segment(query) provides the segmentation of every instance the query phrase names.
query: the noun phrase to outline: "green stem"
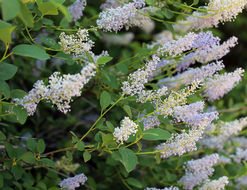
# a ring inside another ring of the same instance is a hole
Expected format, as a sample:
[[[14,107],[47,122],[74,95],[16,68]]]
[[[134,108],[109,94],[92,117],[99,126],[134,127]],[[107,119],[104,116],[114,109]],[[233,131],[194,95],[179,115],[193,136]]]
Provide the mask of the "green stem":
[[[101,114],[101,115],[90,128],[83,136],[79,141],[82,141],[93,129],[94,131],[94,128],[97,124],[107,112],[108,112],[119,102],[123,99],[125,94],[123,94],[117,101],[104,112]]]

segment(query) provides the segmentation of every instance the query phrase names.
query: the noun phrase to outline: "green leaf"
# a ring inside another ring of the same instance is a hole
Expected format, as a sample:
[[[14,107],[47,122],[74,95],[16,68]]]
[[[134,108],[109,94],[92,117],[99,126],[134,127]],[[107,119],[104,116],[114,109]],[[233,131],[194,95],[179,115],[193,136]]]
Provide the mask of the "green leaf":
[[[97,60],[97,64],[101,65],[99,64],[105,64],[111,61],[113,58],[109,56],[103,56],[98,59]]]
[[[8,83],[5,82],[5,81],[1,81],[0,79],[0,95],[2,91],[3,93],[5,97],[5,98],[9,99],[10,97],[10,89]]]
[[[4,182],[2,174],[0,174],[0,187],[1,189],[4,185]]]
[[[35,158],[33,153],[31,152],[28,152],[24,153],[21,157],[21,159],[25,162],[30,163],[34,163],[35,162]]]
[[[119,152],[121,156],[121,161],[125,168],[127,172],[131,172],[136,167],[137,163],[137,157],[132,150],[131,150],[127,148],[121,148],[120,147]]]
[[[24,124],[26,121],[28,115],[26,109],[25,109],[21,106],[15,106],[13,109],[14,114],[15,112],[16,117],[20,124]]]
[[[111,101],[111,96],[108,92],[104,91],[103,91],[100,96],[100,103],[102,110],[103,110],[110,105]]]
[[[88,59],[91,63],[94,63],[94,60],[92,56],[87,52],[85,52],[86,55]]]
[[[70,21],[72,20],[70,14],[68,10],[65,6],[63,6],[61,2],[59,2],[56,0],[50,0],[50,2],[62,12],[67,20]]]
[[[199,2],[199,0],[193,0],[193,4],[190,6],[197,5]]]
[[[0,140],[2,141],[6,140],[6,138],[5,134],[1,131],[0,132]]]
[[[42,15],[42,16],[49,15],[58,15],[58,11],[56,6],[51,2],[43,2],[40,0],[36,0],[36,2],[38,5],[38,9],[41,11]]]
[[[56,168],[56,164],[51,160],[47,158],[43,158],[42,157],[41,162],[48,166],[52,168]]]
[[[173,33],[175,32],[173,27],[172,24],[169,23],[164,21],[163,23],[166,27],[167,29]]]
[[[84,162],[86,162],[90,160],[91,158],[91,154],[87,152],[84,152],[83,154]]]
[[[20,3],[20,11],[18,15],[19,17],[26,26],[32,28],[34,23],[33,18],[31,13],[27,7],[24,3]]]
[[[115,142],[113,134],[108,134],[102,133],[102,140],[103,142],[102,146],[103,146],[114,145],[112,146],[116,145],[116,142]]]
[[[157,0],[146,0],[146,3],[151,6],[155,6],[157,2]]]
[[[39,139],[37,145],[37,150],[40,154],[44,152],[46,147],[45,143],[43,139]]]
[[[161,153],[159,152],[157,152],[155,157],[157,165],[158,164],[160,164],[161,160]]]
[[[166,140],[170,138],[171,136],[169,132],[165,130],[159,128],[155,128],[153,129],[145,130],[144,133],[143,139],[148,140]]]
[[[20,2],[17,0],[3,0],[2,3],[2,12],[3,18],[4,20],[8,20],[12,19],[18,15],[20,11]]]
[[[11,98],[22,98],[26,95],[28,94],[24,91],[20,89],[15,89],[11,91]]]
[[[32,152],[36,152],[37,151],[36,146],[37,148],[37,143],[35,139],[31,138],[28,138],[27,143],[27,145],[28,149],[32,151]]]
[[[15,46],[12,51],[14,54],[22,56],[31,57],[36,59],[45,60],[49,59],[50,57],[43,48],[37,47],[39,46],[34,45],[20,44],[22,45]]]
[[[4,143],[6,151],[7,151],[9,157],[13,159],[14,158],[16,157],[16,153],[15,150],[12,145],[8,143]]]
[[[6,63],[1,63],[0,66],[0,80],[8,80],[12,78],[16,73],[17,71],[17,67],[13,65]]]
[[[61,58],[59,59],[65,60],[68,65],[74,65],[72,64],[76,63],[74,59],[73,61],[73,55],[62,53],[64,52],[59,52],[56,54],[56,58]]]
[[[25,171],[21,166],[17,165],[16,166],[12,166],[11,171],[14,175],[15,179],[18,180],[22,177],[25,172]]]
[[[142,185],[139,181],[134,178],[131,177],[127,179],[127,182],[128,184],[138,188],[142,188],[143,186]]]
[[[113,132],[114,132],[114,128],[115,129],[112,123],[108,121],[106,121],[106,124],[110,131]]]
[[[127,113],[130,118],[132,118],[132,114],[130,106],[126,105],[124,105],[123,108],[126,113]]]
[[[79,151],[83,151],[85,147],[84,143],[81,141],[80,140],[77,144],[77,148]]]
[[[13,26],[10,24],[1,20],[0,21],[0,40],[1,40],[6,43],[6,42],[10,43],[11,41],[11,35],[13,31],[15,28],[15,26]]]
[[[162,9],[162,13],[167,19],[171,19],[174,15],[170,10],[164,7]]]

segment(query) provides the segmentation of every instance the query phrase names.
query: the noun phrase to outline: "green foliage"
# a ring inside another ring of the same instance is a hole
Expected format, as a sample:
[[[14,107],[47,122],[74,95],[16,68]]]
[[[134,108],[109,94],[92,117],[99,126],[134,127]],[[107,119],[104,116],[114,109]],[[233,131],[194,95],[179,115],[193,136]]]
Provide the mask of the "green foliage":
[[[137,157],[132,150],[131,150],[127,148],[120,148],[119,151],[120,156],[120,160],[119,160],[124,166],[127,172],[130,172],[135,169],[136,166],[138,161]]]
[[[13,53],[17,55],[29,57],[36,58],[34,59],[46,60],[50,58],[50,57],[43,48],[41,48],[35,45],[33,45],[21,44],[23,45],[19,45],[13,48]]]
[[[109,56],[104,56],[100,57],[97,61],[97,64],[102,65],[107,63],[111,61],[113,58]]]
[[[20,2],[17,0],[3,0],[2,3],[2,11],[3,19],[6,20],[10,20],[14,18],[19,14],[20,10]]]
[[[103,111],[105,109],[110,105],[111,101],[111,96],[108,92],[104,91],[103,91],[100,96],[100,104]]]
[[[158,128],[153,129],[145,130],[144,134],[143,139],[148,140],[154,141],[157,140],[166,140],[170,138],[171,136],[169,132],[165,130]]]

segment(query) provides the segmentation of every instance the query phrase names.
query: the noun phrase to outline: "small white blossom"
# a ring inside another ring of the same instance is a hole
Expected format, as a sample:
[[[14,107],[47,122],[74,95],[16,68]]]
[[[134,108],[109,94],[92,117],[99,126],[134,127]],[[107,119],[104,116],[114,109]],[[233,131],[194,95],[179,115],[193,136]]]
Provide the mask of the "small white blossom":
[[[227,93],[233,89],[241,80],[244,72],[244,70],[240,68],[239,68],[234,71],[235,72],[230,73],[226,73],[221,75],[219,74],[214,75],[212,78],[207,79],[203,86],[203,87],[207,89],[203,92],[205,92],[205,96],[211,101],[216,100],[222,97]]]
[[[172,40],[162,44],[162,47],[159,48],[158,51],[159,52],[163,55],[164,53],[168,53],[168,55],[172,56],[176,56],[181,54],[185,51],[187,51],[193,48],[194,42],[197,36],[197,34],[190,32],[183,37],[179,36],[177,40]]]
[[[220,156],[219,158],[219,162],[217,163],[223,164],[227,164],[231,163],[231,159],[227,157],[223,156]]]
[[[237,148],[236,150],[236,154],[234,155],[232,155],[232,157],[236,163],[237,161],[239,164],[242,160],[247,161],[247,149]]]
[[[144,84],[148,82],[149,77],[155,69],[158,62],[159,62],[159,58],[157,56],[153,56],[152,60],[145,64],[144,68],[139,69],[133,73],[131,73],[128,77],[128,81],[125,81],[121,84],[123,84],[122,89],[123,93],[125,93],[132,96],[139,93],[145,88]]]
[[[76,0],[68,9],[72,18],[73,21],[76,21],[80,19],[83,15],[83,11],[85,8],[85,7],[87,4],[86,0]]]
[[[205,136],[200,142],[200,144],[212,149],[218,149],[222,150],[224,143],[234,135],[237,135],[243,128],[247,126],[247,117],[246,117],[230,122],[221,122],[217,125],[213,124],[212,125],[210,128],[210,131],[207,131],[208,135]],[[216,136],[209,134],[217,134]]]
[[[214,171],[214,170],[213,166],[218,163],[219,159],[219,155],[217,154],[211,154],[213,155],[208,155],[200,159],[188,161],[185,166],[186,170],[186,172],[184,176],[179,180],[179,183],[183,184],[183,188],[186,189],[191,190],[196,186],[200,184],[209,177],[213,175]]]
[[[170,186],[172,187],[166,187],[161,189],[152,187],[153,188],[146,188],[143,190],[179,190],[179,188],[177,187]]]
[[[87,178],[83,173],[78,175],[77,175],[73,177],[65,179],[59,183],[59,186],[64,189],[67,190],[75,190],[75,188],[80,187],[82,185],[84,185],[87,180]]]
[[[143,122],[144,128],[144,130],[146,130],[154,128],[155,126],[159,126],[160,125],[160,121],[159,120],[156,116],[150,115],[149,116],[144,118],[139,121],[142,122]],[[141,114],[139,117],[141,118],[145,116],[145,114]]]
[[[247,1],[245,0],[210,0],[207,6],[204,7],[205,11],[208,11],[206,12],[202,12],[194,11],[191,16],[187,17],[186,21],[182,21],[178,24],[174,26],[175,29],[184,32],[194,29],[196,30],[213,27],[217,27],[220,22],[225,22],[230,21],[236,18],[237,15],[242,12],[247,3]]]
[[[48,87],[44,85],[43,81],[38,81],[34,84],[34,88],[24,97],[21,99],[15,99],[14,101],[18,104],[22,105],[27,111],[29,116],[35,113],[37,105],[40,101],[44,99],[51,102],[56,105],[61,112],[66,113],[70,110],[70,105],[68,104],[72,101],[72,97],[77,96],[77,97],[81,95],[81,90],[89,81],[95,74],[96,66],[91,63],[82,68],[80,73],[72,75],[70,74],[62,75],[58,72],[53,73],[49,78],[49,82]]]
[[[199,188],[199,190],[224,190],[226,185],[229,183],[228,178],[229,177],[224,176],[222,177],[221,177],[217,180],[213,180],[211,181],[207,180],[202,187]]]
[[[167,86],[172,87],[174,87],[179,86],[183,84],[187,85],[196,80],[203,82],[206,78],[211,77],[218,71],[222,70],[224,67],[224,63],[223,65],[222,61],[217,61],[219,62],[209,64],[201,67],[202,68],[190,68],[186,71],[182,73],[180,73],[170,78],[169,77],[162,79],[159,80],[160,83],[164,83],[164,82],[168,83]],[[161,86],[163,86],[162,84]]]
[[[133,2],[131,2],[115,8],[109,8],[100,13],[99,16],[98,20],[96,21],[98,26],[100,29],[104,29],[106,31],[112,31],[112,30],[116,32],[120,31],[125,25],[126,29],[130,28],[129,27],[134,25],[133,19],[136,17],[136,13],[138,9],[145,5],[145,2],[141,0]],[[132,24],[131,22],[132,19]]]
[[[242,176],[244,177],[240,177],[236,179],[235,180],[235,181],[237,184],[236,188],[238,189],[242,189],[246,187],[247,187],[247,176]]]
[[[73,53],[75,55],[80,55],[86,52],[91,52],[91,50],[94,44],[94,42],[89,39],[89,37],[88,30],[84,29],[80,29],[76,34],[77,35],[67,35],[63,32],[61,33],[59,37],[60,39],[59,45],[62,47],[63,51],[67,54]]]
[[[217,112],[203,113],[202,113],[204,105],[204,102],[200,101],[199,102],[193,103],[189,105],[182,106],[178,106],[174,107],[174,116],[178,122],[180,122],[182,121],[189,125],[193,128],[200,126],[202,122],[206,125],[209,125],[213,120],[218,118],[218,114]],[[209,124],[206,124],[207,123]]]
[[[130,119],[129,117],[125,117],[121,122],[121,123],[120,127],[116,127],[113,134],[116,139],[118,143],[123,143],[123,142],[128,140],[129,136],[133,134],[136,134],[138,130],[138,125],[131,120]]]

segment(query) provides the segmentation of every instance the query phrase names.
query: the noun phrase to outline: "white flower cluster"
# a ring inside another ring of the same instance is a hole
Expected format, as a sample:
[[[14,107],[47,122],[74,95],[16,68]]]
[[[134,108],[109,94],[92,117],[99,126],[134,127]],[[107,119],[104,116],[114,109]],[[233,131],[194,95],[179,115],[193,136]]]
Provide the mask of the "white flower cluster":
[[[159,120],[156,116],[152,115],[147,116],[149,117],[144,117],[146,115],[144,114],[140,114],[140,116],[138,117],[142,118],[143,116],[144,118],[139,121],[142,122],[143,122],[144,128],[144,130],[146,130],[154,128],[155,126],[159,126],[160,125],[160,121]]]
[[[22,105],[27,111],[29,116],[35,113],[37,105],[40,101],[44,99],[51,102],[56,105],[61,112],[66,113],[70,110],[70,105],[68,104],[72,101],[72,97],[81,95],[81,90],[89,81],[95,74],[96,66],[91,63],[82,68],[80,73],[72,75],[70,74],[62,75],[58,72],[53,73],[49,78],[49,82],[48,87],[44,85],[43,81],[37,81],[34,85],[34,87],[27,95],[21,99],[15,99],[14,101],[18,104]]]
[[[198,35],[192,32],[190,32],[185,35],[185,36],[179,36],[177,40],[172,40],[162,44],[162,48],[161,46],[158,50],[159,54],[160,52],[163,56],[166,53],[168,53],[169,56],[176,56],[181,54],[185,51],[187,51],[193,48],[194,42],[197,36]]]
[[[209,64],[201,67],[202,68],[190,68],[186,71],[182,73],[177,74],[177,75],[170,78],[169,77],[162,79],[159,80],[160,83],[165,83],[170,87],[174,87],[179,86],[183,84],[187,85],[196,80],[203,82],[206,78],[211,77],[218,71],[222,70],[224,67],[224,63],[223,65],[222,61],[217,61],[219,62]],[[161,86],[163,86],[162,84]]]
[[[211,46],[207,46],[203,48],[201,48],[195,53],[196,61],[200,62],[201,63],[205,63],[209,62],[213,60],[218,60],[220,59],[230,52],[230,48],[235,47],[237,44],[238,40],[239,39],[234,36],[233,36],[226,41],[221,44],[212,44]]]
[[[180,156],[185,153],[197,150],[196,143],[199,139],[201,139],[205,129],[212,121],[213,120],[218,118],[218,114],[217,112],[205,113],[200,113],[203,104],[200,101],[198,104],[194,104],[183,107],[184,106],[179,106],[178,102],[175,103],[178,105],[171,107],[173,108],[168,109],[169,111],[166,110],[164,111],[170,114],[179,120],[181,120],[187,122],[187,124],[192,126],[188,133],[183,130],[181,134],[175,133],[176,134],[173,133],[171,138],[165,143],[163,143],[155,148],[160,151],[161,151],[161,157],[163,158],[167,158],[173,155],[177,155]],[[193,108],[195,109],[191,112],[186,113],[186,112],[189,108]],[[160,114],[164,114],[163,110]]]
[[[235,180],[236,184],[237,182],[237,187],[236,185],[237,189],[245,189],[243,188],[247,187],[247,176],[242,176],[244,177],[240,177],[236,179]]]
[[[218,128],[217,125],[213,124],[210,130],[209,135],[206,135],[200,142],[200,144],[212,149],[217,149],[222,150],[223,147],[225,142],[234,135],[237,135],[246,125],[247,127],[247,117],[246,117],[230,122],[221,122],[218,124],[219,126]],[[217,136],[209,136],[211,134],[217,134]]]
[[[191,152],[197,150],[196,143],[202,136],[205,126],[201,126],[197,129],[189,130],[189,132],[188,133],[184,131],[183,130],[181,134],[176,133],[176,134],[173,133],[171,138],[165,143],[163,143],[157,146],[156,149],[156,150],[161,151],[161,156],[162,158],[166,158],[176,155],[180,156],[187,152]]]
[[[209,31],[205,32],[201,32],[197,34],[195,34],[195,36],[190,43],[192,47],[187,49],[192,49],[190,53],[186,53],[183,55],[175,59],[162,59],[157,65],[157,70],[156,75],[160,72],[160,68],[169,65],[173,66],[177,66],[177,71],[181,72],[183,70],[187,69],[190,65],[195,63],[196,62],[204,63],[204,64],[212,61],[221,59],[224,56],[230,51],[230,48],[234,47],[237,43],[237,39],[236,37],[232,37],[226,41],[221,44],[220,43],[220,38],[213,36],[212,32]],[[151,48],[155,45],[165,46],[169,47],[169,43],[171,43],[171,37],[168,32],[168,36],[167,38],[163,37],[162,36],[160,40],[157,40],[147,47]],[[183,37],[180,37],[181,41],[182,41]],[[173,39],[174,43],[177,41]],[[183,53],[182,51],[179,53]],[[180,49],[180,47],[177,48]],[[164,51],[166,50],[165,48]]]
[[[183,188],[186,189],[191,190],[196,186],[200,184],[209,177],[213,175],[214,171],[214,170],[213,166],[218,163],[219,159],[219,155],[217,154],[211,154],[213,155],[208,155],[200,159],[188,161],[185,166],[186,168],[185,174],[179,181],[179,183],[183,184]]]
[[[138,130],[138,125],[131,120],[130,119],[129,117],[125,117],[121,122],[121,123],[120,127],[116,127],[113,134],[116,139],[117,142],[122,144],[123,142],[128,140],[129,136],[133,134],[136,134]]]
[[[219,162],[217,163],[222,164],[228,164],[232,162],[231,159],[225,156],[222,156],[222,154],[219,158]]]
[[[236,163],[237,161],[239,164],[242,160],[247,161],[247,149],[237,148],[236,150],[236,154],[234,155],[232,155],[232,157]]]
[[[122,5],[120,4],[122,3],[117,2],[119,1],[113,0],[106,0],[102,5],[101,3],[100,9],[104,11],[105,10],[111,8],[116,8]]]
[[[202,123],[206,125],[209,125],[213,120],[218,118],[218,114],[217,112],[203,113],[202,113],[204,105],[204,102],[200,101],[198,102],[183,106],[178,106],[174,107],[174,117],[175,117],[177,121],[181,122],[182,121],[189,125],[193,128],[195,128],[201,125]]]
[[[173,116],[174,112],[174,107],[184,105],[187,103],[187,97],[193,94],[199,86],[201,84],[197,81],[194,81],[188,86],[187,87],[180,90],[176,91],[171,90],[169,95],[167,98],[163,99],[162,99],[159,97],[155,99],[154,100],[155,107],[158,115],[164,115],[165,117],[169,115]]]
[[[83,11],[85,8],[87,4],[87,1],[85,0],[76,0],[68,9],[69,11],[73,21],[76,21],[80,19],[83,15]]]
[[[86,52],[91,52],[91,50],[94,44],[95,43],[91,40],[89,38],[88,30],[84,29],[80,29],[76,34],[77,35],[71,34],[73,35],[67,35],[63,32],[61,33],[59,37],[60,39],[59,45],[62,47],[63,51],[67,54],[73,53],[75,55],[80,55]]]
[[[219,42],[219,38],[217,37],[212,37],[214,36],[210,37],[213,39],[207,41],[209,42],[200,47],[195,50],[195,51],[188,54],[180,58],[177,62],[179,62],[178,67],[177,65],[177,70],[180,71],[187,69],[190,65],[195,63],[196,61],[202,63],[206,63],[210,62],[214,60],[218,60],[220,59],[230,52],[230,48],[234,47],[237,43],[237,39],[236,37],[232,37],[226,41],[221,44]],[[211,34],[212,36],[212,33],[211,32],[207,32],[207,34]]]
[[[182,21],[178,24],[173,27],[177,30],[179,30],[185,32],[192,29],[196,29],[196,30],[213,27],[213,26],[217,27],[220,22],[223,22],[230,21],[236,18],[237,15],[242,12],[247,3],[247,1],[245,0],[210,0],[208,5],[206,7],[205,5],[205,10],[200,12],[198,11],[194,11],[191,16],[187,17],[186,21]]]
[[[146,188],[143,190],[179,190],[179,188],[177,187],[170,186],[172,187],[167,187],[160,189],[152,187],[153,188]]]
[[[212,78],[207,79],[203,86],[203,87],[207,89],[203,92],[205,92],[205,96],[211,101],[216,100],[222,97],[231,90],[241,81],[244,71],[243,69],[239,68],[234,71],[235,72],[230,73],[226,73],[221,75],[219,74],[214,75]]]
[[[157,99],[159,99],[163,96],[167,94],[168,90],[166,86],[161,87],[160,89],[156,90],[142,90],[136,95],[138,95],[137,100],[139,102],[144,103],[148,101],[157,101]]]
[[[76,187],[81,187],[79,186],[84,185],[87,180],[87,178],[83,173],[78,175],[77,175],[73,177],[65,179],[59,183],[59,185],[60,187],[65,189],[68,190],[75,190]]]
[[[128,81],[125,81],[121,84],[123,84],[122,89],[123,93],[125,93],[132,96],[137,94],[141,92],[145,88],[144,84],[148,82],[149,77],[155,69],[157,64],[160,60],[157,56],[153,56],[151,61],[148,62],[144,67],[144,68],[139,69],[133,73],[128,76]]]
[[[211,180],[213,181],[207,180],[203,186],[198,189],[201,190],[224,190],[226,185],[229,183],[228,178],[229,177],[224,176],[222,177],[221,177],[217,180]]]
[[[125,25],[126,29],[130,28],[129,27],[134,25],[135,24],[136,24],[133,20],[136,15],[137,10],[145,6],[145,2],[142,0],[136,0],[138,1],[128,3],[123,5],[124,6],[119,6],[115,8],[109,8],[100,13],[99,16],[98,20],[96,21],[98,26],[100,29],[104,29],[106,31],[112,31],[112,30],[116,32],[120,31]],[[132,20],[132,23],[129,21]]]

